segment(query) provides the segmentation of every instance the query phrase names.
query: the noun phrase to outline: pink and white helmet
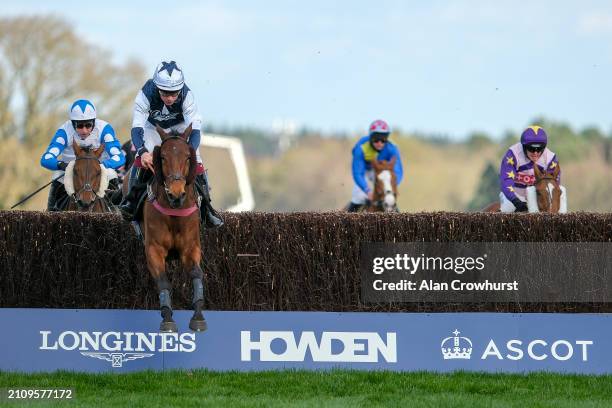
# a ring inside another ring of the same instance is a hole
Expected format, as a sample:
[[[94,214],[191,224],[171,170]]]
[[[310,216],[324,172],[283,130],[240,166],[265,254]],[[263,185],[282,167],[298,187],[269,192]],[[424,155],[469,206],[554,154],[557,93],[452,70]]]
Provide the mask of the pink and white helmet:
[[[384,120],[378,119],[371,123],[369,129],[369,133],[370,135],[374,133],[384,133],[388,134],[390,133],[390,129],[388,125]]]

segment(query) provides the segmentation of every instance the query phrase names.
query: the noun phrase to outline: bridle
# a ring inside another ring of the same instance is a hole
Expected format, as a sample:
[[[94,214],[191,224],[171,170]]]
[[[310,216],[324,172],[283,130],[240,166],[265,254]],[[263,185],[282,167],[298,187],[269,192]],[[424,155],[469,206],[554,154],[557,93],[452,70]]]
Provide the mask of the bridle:
[[[545,189],[546,189],[546,194],[544,194],[547,204],[547,212],[548,210],[549,212],[552,207],[553,203],[553,193],[554,189],[559,187],[551,188],[550,189],[548,184]],[[538,180],[535,184],[536,190],[536,195],[538,192],[537,184],[544,182],[548,182],[553,181],[556,183],[556,180],[551,176],[547,173],[546,174],[546,175]]]
[[[79,190],[74,192],[71,197],[77,206],[81,210],[87,210],[88,212],[92,212],[96,202],[102,198],[98,196],[97,192],[93,190],[92,184],[90,183],[89,172],[89,166],[86,166],[85,177],[85,183]],[[88,192],[93,193],[94,197],[93,201],[89,205],[85,206],[80,204],[80,200],[83,193]],[[85,160],[94,160],[98,161],[98,157],[89,156],[84,157],[77,157],[74,161]]]
[[[186,181],[187,177],[181,174],[171,174],[167,175],[163,174],[163,168],[161,169],[163,178],[162,179],[162,186],[164,191],[165,197],[168,202],[173,202],[169,195],[170,194],[170,190],[167,184],[167,181],[171,182],[180,181]],[[160,145],[160,149],[159,153],[161,157],[163,146],[167,141],[174,140],[180,140],[187,145],[189,145],[187,141],[180,136],[174,135],[168,137],[164,139]]]
[[[397,199],[397,195],[391,187],[390,191],[385,189],[385,184],[383,180],[379,178],[380,173],[375,175],[374,184],[374,190],[375,194],[380,198],[372,201],[372,205],[381,210],[382,211],[387,211],[387,209],[391,209],[393,207],[386,205],[386,197],[392,193],[395,201]],[[381,183],[381,194],[378,194],[377,184]],[[388,171],[392,174],[392,170],[387,169],[382,171]],[[391,182],[391,180],[388,181]]]

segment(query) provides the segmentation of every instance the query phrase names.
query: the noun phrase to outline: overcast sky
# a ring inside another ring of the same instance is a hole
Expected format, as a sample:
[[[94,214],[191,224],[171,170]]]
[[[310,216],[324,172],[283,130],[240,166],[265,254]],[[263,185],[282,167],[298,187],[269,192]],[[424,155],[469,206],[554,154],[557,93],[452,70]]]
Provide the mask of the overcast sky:
[[[334,1],[181,1],[179,5],[169,1],[64,1],[50,2],[21,0],[1,5],[1,16],[50,12],[65,17],[85,40],[113,51],[117,62],[132,56],[142,61],[151,73],[161,59],[174,59],[183,67],[188,84],[193,90],[206,123],[268,127],[279,118],[327,131],[364,131],[374,118],[383,118],[405,130],[440,133],[460,138],[477,129],[499,137],[505,129],[523,129],[535,115],[568,122],[578,128],[593,124],[605,131],[612,130],[610,99],[612,94],[612,2],[606,1]]]

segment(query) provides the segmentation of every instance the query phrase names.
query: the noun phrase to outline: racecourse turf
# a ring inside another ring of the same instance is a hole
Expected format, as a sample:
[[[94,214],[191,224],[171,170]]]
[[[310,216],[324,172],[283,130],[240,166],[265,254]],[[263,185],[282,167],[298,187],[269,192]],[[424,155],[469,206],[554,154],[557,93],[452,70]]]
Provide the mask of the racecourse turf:
[[[196,371],[142,372],[126,374],[87,374],[67,372],[58,372],[51,374],[25,374],[0,372],[0,385],[5,397],[7,388],[47,389],[52,388],[73,388],[75,393],[72,401],[15,403],[0,399],[0,406],[64,406],[77,407],[86,406],[107,407],[140,406],[144,407],[261,406],[310,406],[318,408],[324,406],[348,406],[499,407],[612,407],[612,376],[593,376],[535,373],[520,375],[457,372],[450,374],[439,374],[427,372],[407,373],[344,371],[311,372],[303,371],[279,371],[247,373]]]

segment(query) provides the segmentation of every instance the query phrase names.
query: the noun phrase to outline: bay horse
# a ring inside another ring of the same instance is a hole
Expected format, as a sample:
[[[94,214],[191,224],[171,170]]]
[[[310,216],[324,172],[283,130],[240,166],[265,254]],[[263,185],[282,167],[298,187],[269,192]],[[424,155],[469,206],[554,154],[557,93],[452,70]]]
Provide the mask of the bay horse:
[[[367,206],[365,210],[371,212],[398,212],[396,204],[397,192],[397,185],[396,176],[394,169],[397,157],[394,157],[390,160],[373,160],[372,165],[374,172],[374,184],[373,199],[371,203]]]
[[[552,173],[546,171],[542,172],[538,165],[534,165],[534,171],[535,181],[533,186],[529,186],[526,190],[527,196],[527,204],[530,213],[542,212],[551,213],[563,213],[567,212],[566,196],[564,187],[560,186],[557,180],[560,170],[560,165],[556,166]],[[485,212],[500,212],[500,205],[499,201],[490,204],[482,210]]]
[[[148,270],[155,281],[158,288],[162,321],[160,325],[160,332],[177,332],[177,326],[172,317],[171,286],[166,273],[166,258],[171,251],[175,251],[178,255],[184,271],[191,276],[193,288],[192,304],[195,311],[188,326],[195,331],[204,331],[208,327],[202,313],[204,301],[203,272],[201,268],[200,222],[194,183],[197,165],[195,150],[188,144],[187,139],[192,130],[191,123],[182,135],[168,135],[160,126],[155,127],[162,141],[160,146],[156,146],[153,153],[154,178],[149,190],[149,198],[145,201],[143,210],[144,244]]]
[[[111,212],[113,211],[105,198],[105,193],[108,186],[109,172],[112,169],[107,169],[101,164],[99,160],[106,146],[102,145],[95,149],[89,146],[81,148],[75,140],[72,145],[76,158],[68,164],[64,176],[64,187],[68,196],[68,202],[65,210],[72,211],[101,212]]]

